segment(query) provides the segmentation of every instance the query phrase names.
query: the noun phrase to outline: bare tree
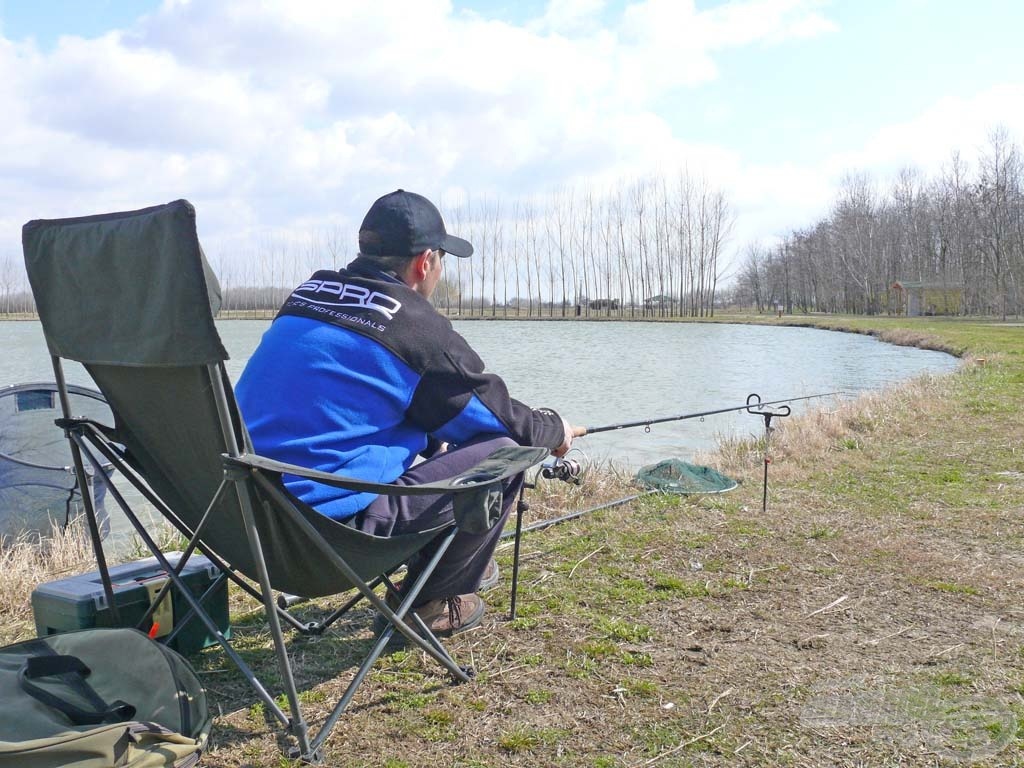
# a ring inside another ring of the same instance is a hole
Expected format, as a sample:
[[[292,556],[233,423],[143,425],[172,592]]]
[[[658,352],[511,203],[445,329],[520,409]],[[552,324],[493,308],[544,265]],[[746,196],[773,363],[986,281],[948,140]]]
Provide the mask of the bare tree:
[[[1020,156],[1018,148],[1010,141],[1005,129],[999,128],[990,133],[989,146],[980,159],[980,171],[977,193],[974,198],[985,262],[995,284],[997,308],[1003,320],[1007,319],[1008,277],[1013,272],[1008,263],[1012,255],[1015,231],[1014,210],[1020,195]]]

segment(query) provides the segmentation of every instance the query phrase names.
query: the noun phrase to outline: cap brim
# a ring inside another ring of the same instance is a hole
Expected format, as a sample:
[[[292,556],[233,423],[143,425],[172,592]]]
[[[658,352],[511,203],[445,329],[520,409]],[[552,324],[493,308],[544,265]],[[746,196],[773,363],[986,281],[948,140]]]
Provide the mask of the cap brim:
[[[446,233],[445,240],[441,246],[445,252],[461,258],[469,258],[474,252],[474,248],[468,241]]]

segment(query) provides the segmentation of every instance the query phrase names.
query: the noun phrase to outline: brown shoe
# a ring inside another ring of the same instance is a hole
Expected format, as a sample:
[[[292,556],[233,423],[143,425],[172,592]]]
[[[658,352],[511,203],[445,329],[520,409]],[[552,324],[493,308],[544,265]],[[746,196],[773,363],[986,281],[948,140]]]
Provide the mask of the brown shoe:
[[[429,601],[411,611],[417,614],[434,634],[439,637],[446,637],[466,631],[480,624],[486,609],[483,599],[474,593]],[[380,634],[388,624],[382,615],[378,614],[375,618],[374,625],[375,634]],[[405,637],[396,631],[392,638],[392,643],[404,642]],[[411,616],[406,616],[406,622],[415,630],[416,624],[411,621]],[[388,600],[389,607],[393,601]]]
[[[444,599],[433,600],[413,609],[436,636],[443,637],[461,633],[478,625],[482,620],[486,607],[482,598],[473,592]]]

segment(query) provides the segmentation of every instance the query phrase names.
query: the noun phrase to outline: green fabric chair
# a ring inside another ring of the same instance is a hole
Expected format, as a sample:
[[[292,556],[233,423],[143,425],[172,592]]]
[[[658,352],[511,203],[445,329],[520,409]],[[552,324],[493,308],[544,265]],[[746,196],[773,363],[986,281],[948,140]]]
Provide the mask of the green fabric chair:
[[[195,211],[188,202],[181,200],[143,210],[78,218],[30,221],[22,230],[25,261],[59,388],[65,416],[56,423],[68,432],[77,471],[84,477],[86,460],[95,466],[112,463],[190,540],[178,570],[197,547],[221,567],[224,574],[264,604],[291,713],[284,712],[237,653],[166,561],[162,563],[195,612],[249,681],[267,708],[297,739],[296,755],[309,762],[319,761],[321,746],[395,630],[446,668],[456,680],[467,681],[472,671],[459,666],[409,607],[459,527],[478,530],[490,526],[500,513],[500,480],[523,471],[547,456],[544,448],[503,448],[473,469],[447,481],[417,486],[380,485],[307,470],[254,455],[223,365],[227,356],[212,319],[220,304],[219,286],[205,259],[196,234]],[[301,711],[280,621],[301,632],[319,632],[363,598],[389,620],[388,630],[377,639],[348,688],[314,737]],[[419,534],[384,538],[367,535],[317,513],[290,495],[279,481],[284,472],[343,487],[389,494],[455,493],[456,523]],[[112,427],[70,413],[62,363],[65,358],[83,363],[115,415]],[[394,591],[389,575],[412,554],[440,539],[432,564],[404,596],[401,606],[394,612],[374,590],[379,583]],[[320,624],[304,624],[273,600],[274,589],[296,596],[317,597],[357,590],[349,602]],[[112,484],[108,490],[156,556],[163,558],[149,531]],[[110,605],[114,603],[91,504],[85,498],[97,559]]]

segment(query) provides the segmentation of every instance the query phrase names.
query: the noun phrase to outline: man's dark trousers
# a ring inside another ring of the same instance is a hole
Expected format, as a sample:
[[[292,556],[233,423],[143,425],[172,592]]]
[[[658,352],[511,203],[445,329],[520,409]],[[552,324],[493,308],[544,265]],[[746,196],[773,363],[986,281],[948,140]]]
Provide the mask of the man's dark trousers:
[[[503,501],[501,517],[491,529],[481,534],[473,534],[460,530],[420,593],[417,604],[476,591],[524,480],[521,474],[503,481]],[[421,531],[454,520],[452,494],[435,496],[380,496],[347,522],[351,526],[369,534],[385,537]],[[435,456],[412,467],[394,482],[401,485],[414,485],[442,480],[468,470],[500,447],[517,445],[509,437],[493,436],[475,440]],[[434,553],[432,547],[426,547],[407,564],[409,584],[417,577]]]

